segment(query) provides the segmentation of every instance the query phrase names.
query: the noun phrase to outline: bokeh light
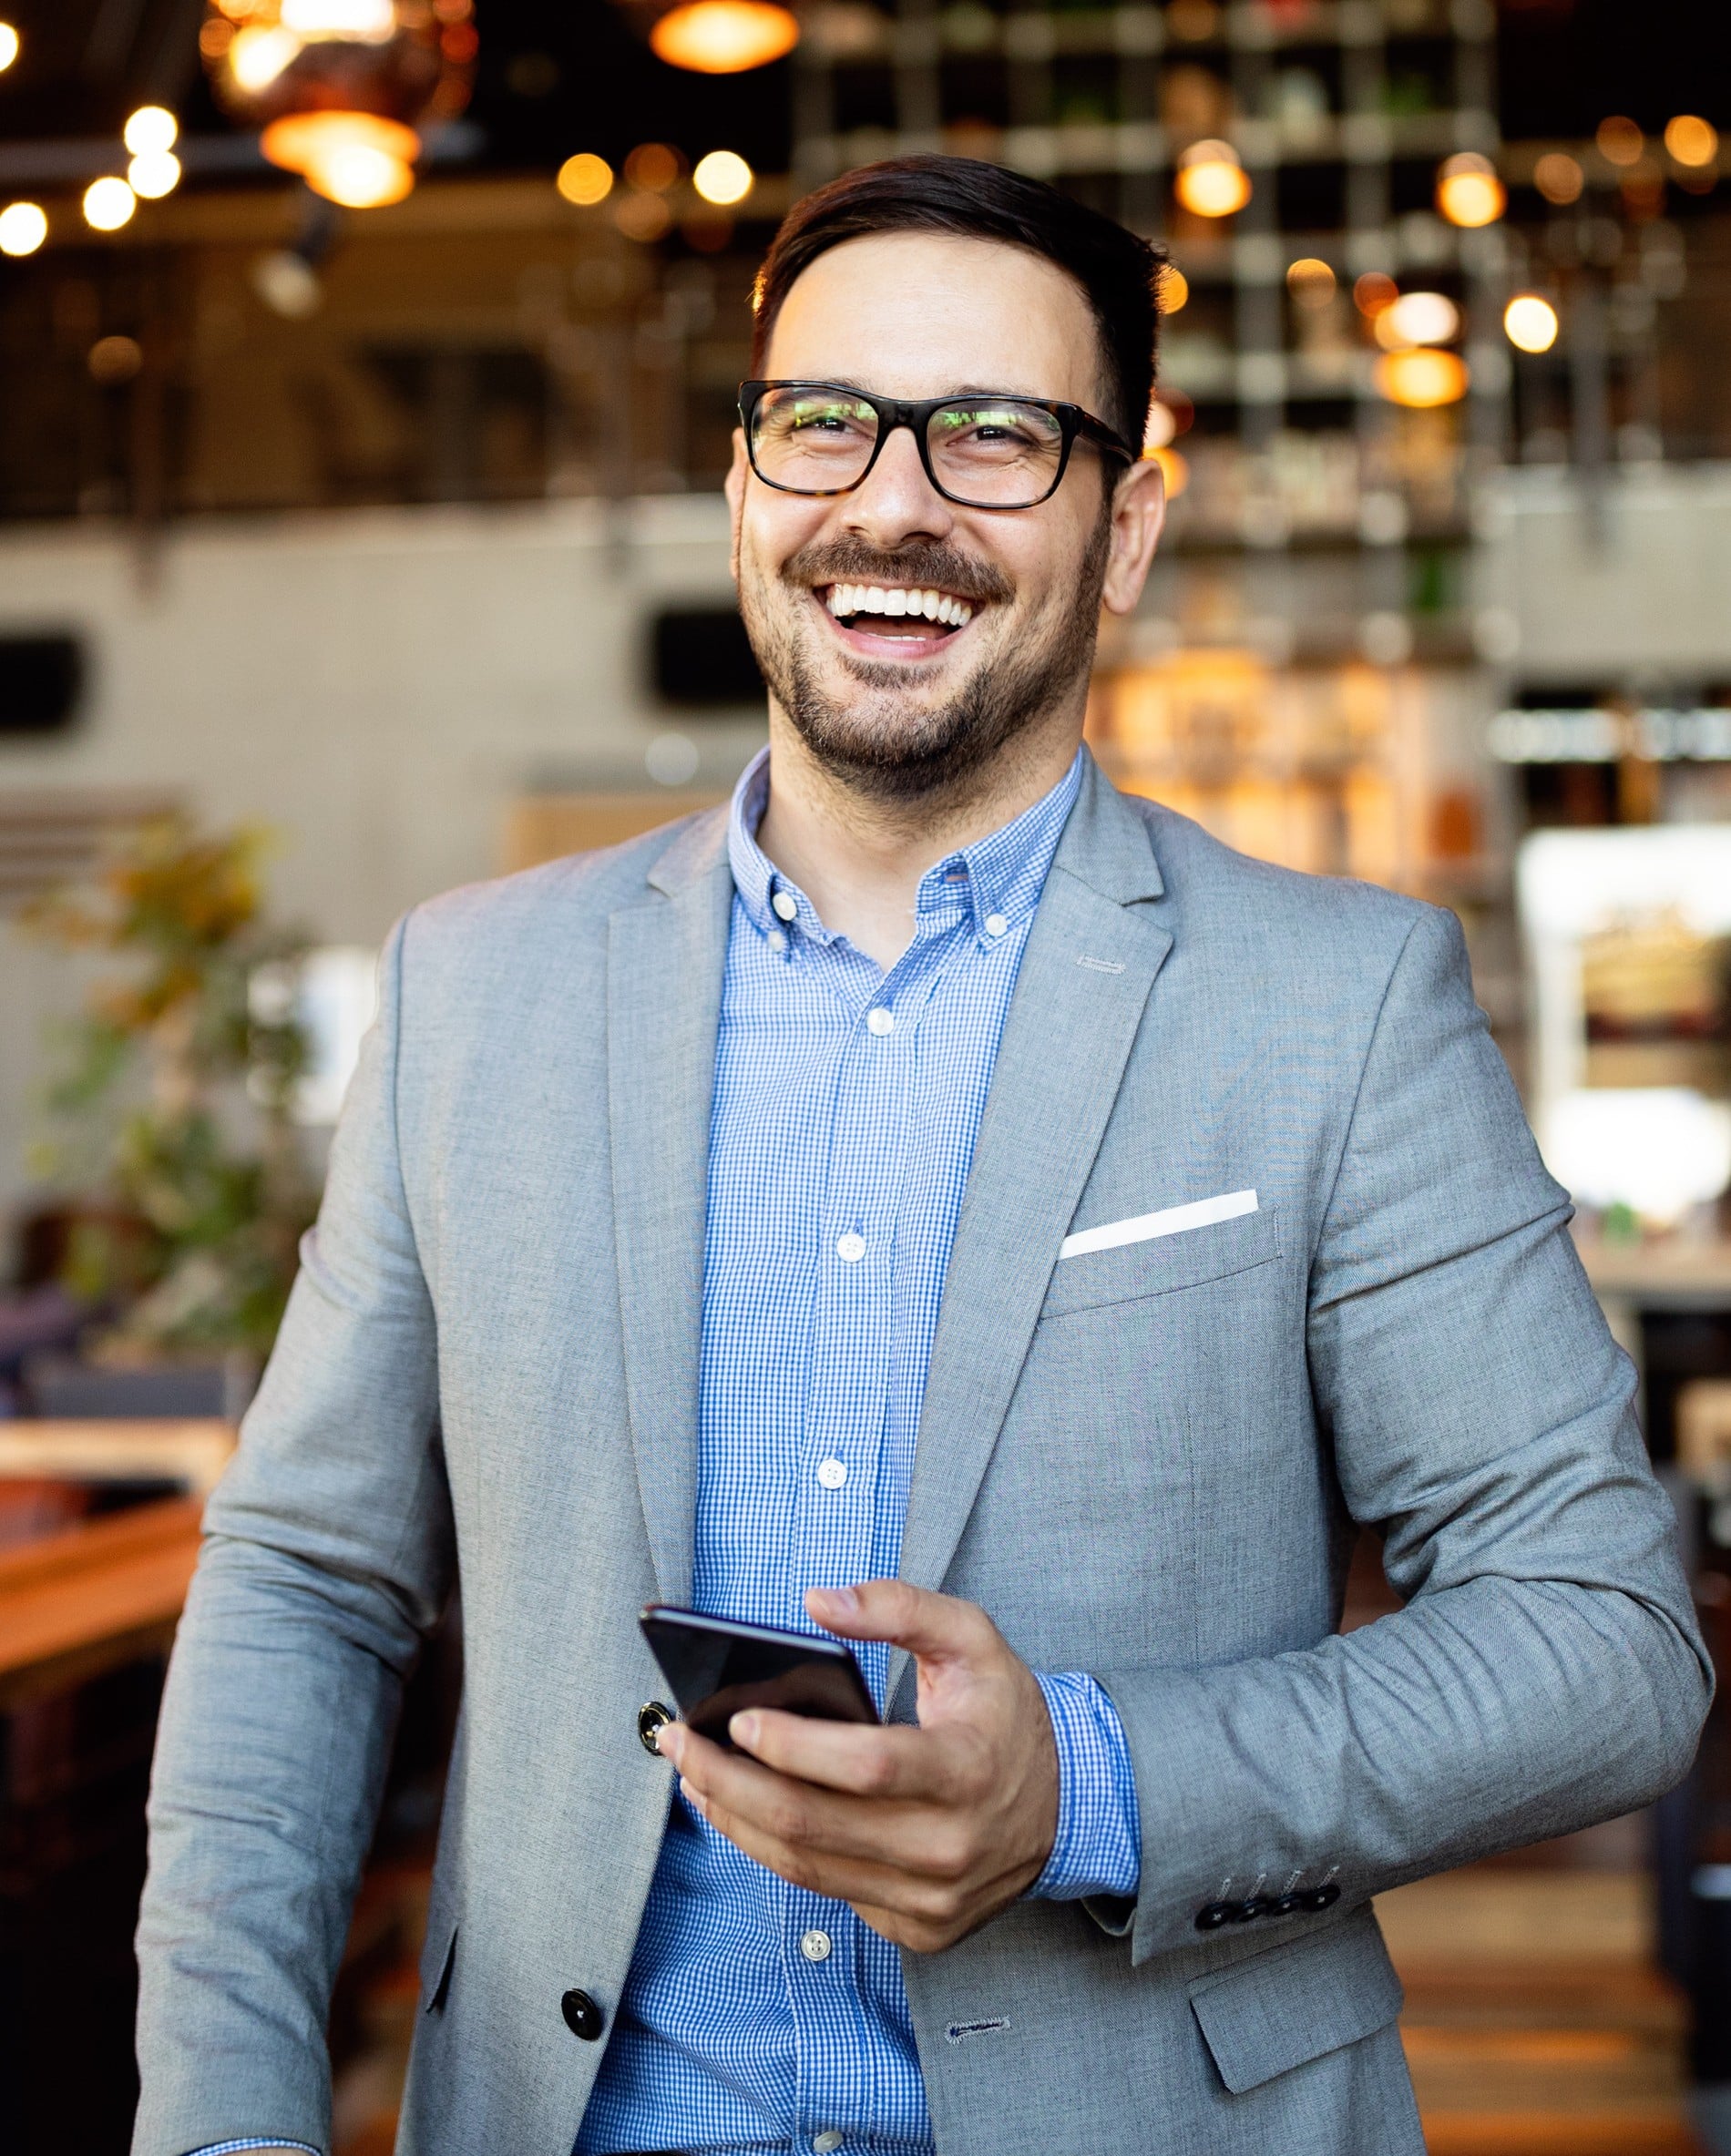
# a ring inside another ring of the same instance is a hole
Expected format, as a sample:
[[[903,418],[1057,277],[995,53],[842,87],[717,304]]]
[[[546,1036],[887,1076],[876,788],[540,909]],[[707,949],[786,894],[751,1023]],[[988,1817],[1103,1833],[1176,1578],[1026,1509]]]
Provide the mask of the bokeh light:
[[[1156,301],[1159,312],[1163,316],[1174,314],[1182,310],[1188,301],[1190,290],[1188,281],[1175,264],[1167,261],[1159,272],[1156,287]]]
[[[29,201],[15,201],[0,210],[0,253],[18,259],[35,252],[44,244],[49,226],[46,214],[39,205]]]
[[[666,143],[648,142],[637,146],[625,158],[624,176],[630,186],[651,192],[662,192],[673,186],[684,171],[684,162],[677,150]]]
[[[1460,312],[1454,301],[1440,292],[1419,291],[1402,295],[1377,314],[1374,326],[1378,342],[1388,352],[1444,343],[1457,336],[1460,324]]]
[[[1437,210],[1450,223],[1461,229],[1480,229],[1497,221],[1503,215],[1507,202],[1506,190],[1491,161],[1477,152],[1463,152],[1447,158],[1439,169],[1435,190]]]
[[[647,244],[661,239],[672,226],[672,213],[661,194],[641,189],[630,189],[615,201],[612,215],[617,228],[626,238]]]
[[[17,58],[20,48],[20,36],[15,27],[7,22],[0,21],[0,73],[9,68]]]
[[[1399,296],[1398,289],[1394,280],[1384,271],[1366,271],[1356,280],[1353,289],[1354,302],[1361,313],[1372,320],[1394,304]]]
[[[280,77],[301,54],[302,41],[292,32],[280,26],[251,25],[241,29],[225,49],[227,66],[240,90],[251,97],[263,91]]]
[[[1706,167],[1716,160],[1719,147],[1718,132],[1710,122],[1696,115],[1679,115],[1671,118],[1664,130],[1664,139],[1666,150],[1678,164],[1693,169]]]
[[[134,379],[143,368],[143,352],[137,340],[123,334],[112,334],[101,338],[93,344],[87,354],[87,368],[93,380],[105,386],[116,386]]]
[[[692,184],[698,195],[710,203],[724,207],[742,202],[753,189],[755,177],[748,162],[733,151],[720,149],[711,151],[699,160],[692,174]]]
[[[614,176],[611,167],[600,156],[589,152],[579,152],[566,159],[558,171],[556,181],[558,191],[567,200],[578,206],[592,206],[605,199],[614,185]]]
[[[1218,138],[1205,138],[1193,143],[1181,154],[1173,188],[1181,206],[1195,215],[1209,219],[1227,218],[1244,207],[1252,196],[1252,185],[1236,150],[1228,143]]]
[[[136,157],[171,150],[179,136],[179,124],[173,113],[161,106],[146,106],[135,110],[124,124],[123,139],[128,151]]]
[[[85,191],[82,205],[86,221],[95,230],[105,232],[118,230],[130,220],[136,210],[137,198],[126,179],[106,175],[91,182]]]
[[[1615,115],[1608,117],[1600,123],[1595,132],[1595,142],[1600,152],[1608,161],[1620,166],[1633,165],[1642,157],[1645,145],[1645,138],[1638,125],[1626,116]]]
[[[772,63],[791,52],[801,36],[798,20],[790,10],[769,0],[686,0],[655,23],[650,33],[650,48],[666,64],[706,75],[743,72]]]
[[[1456,403],[1465,395],[1470,382],[1466,363],[1457,353],[1429,348],[1415,348],[1385,353],[1376,363],[1373,379],[1378,393],[1388,401],[1408,409],[1434,409]]]
[[[1503,312],[1503,326],[1510,342],[1521,351],[1536,354],[1549,351],[1556,341],[1560,326],[1558,314],[1551,302],[1538,294],[1523,293],[1511,297]]]
[[[1317,310],[1330,304],[1336,293],[1337,281],[1332,267],[1319,258],[1306,257],[1292,261],[1285,273],[1287,288],[1296,303],[1307,309]]]
[[[421,146],[415,129],[373,113],[322,110],[288,115],[270,124],[260,139],[265,158],[284,169],[299,172],[312,189],[344,208],[360,209],[381,207],[405,199],[415,183],[413,164]]]
[[[1157,464],[1162,471],[1167,500],[1176,500],[1185,490],[1189,482],[1189,467],[1186,458],[1174,448],[1162,444],[1144,448],[1144,460]]]
[[[1585,179],[1582,168],[1573,157],[1559,150],[1542,154],[1536,161],[1533,171],[1534,185],[1545,200],[1559,207],[1571,205],[1580,199],[1584,188]]]
[[[126,179],[136,195],[148,199],[160,199],[172,191],[183,176],[180,161],[171,149],[163,148],[140,152],[130,159]]]

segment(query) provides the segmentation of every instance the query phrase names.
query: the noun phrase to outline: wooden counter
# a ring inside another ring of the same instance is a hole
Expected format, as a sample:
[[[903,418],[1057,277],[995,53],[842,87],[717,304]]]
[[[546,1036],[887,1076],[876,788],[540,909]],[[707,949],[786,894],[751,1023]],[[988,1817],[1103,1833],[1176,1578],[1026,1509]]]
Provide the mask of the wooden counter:
[[[58,1532],[16,1549],[0,1552],[0,1712],[143,1656],[166,1650],[171,1641],[198,1556],[202,1498],[189,1496],[164,1500]]]
[[[1731,1241],[1695,1241],[1678,1238],[1628,1243],[1610,1243],[1596,1236],[1576,1234],[1577,1244],[1592,1286],[1602,1299],[1613,1299],[1639,1309],[1703,1311],[1731,1309]]]
[[[0,1422],[0,1478],[54,1478],[77,1482],[169,1482],[202,1497],[214,1487],[236,1447],[234,1425],[218,1419],[143,1419],[32,1420]]]

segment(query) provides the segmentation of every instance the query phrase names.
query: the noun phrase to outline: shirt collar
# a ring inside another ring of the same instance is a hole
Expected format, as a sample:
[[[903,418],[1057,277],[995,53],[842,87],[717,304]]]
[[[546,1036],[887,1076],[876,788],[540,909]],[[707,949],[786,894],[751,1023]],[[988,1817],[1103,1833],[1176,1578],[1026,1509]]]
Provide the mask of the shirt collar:
[[[916,898],[917,930],[952,926],[960,907],[970,919],[976,934],[993,943],[1035,908],[1062,832],[1081,788],[1085,752],[1080,749],[1066,773],[1046,795],[1005,826],[940,860],[922,876]],[[793,924],[816,943],[835,940],[804,892],[772,863],[754,840],[768,798],[770,752],[766,746],[750,762],[733,792],[729,825],[729,855],[735,888],[748,917],[762,934],[783,932]]]

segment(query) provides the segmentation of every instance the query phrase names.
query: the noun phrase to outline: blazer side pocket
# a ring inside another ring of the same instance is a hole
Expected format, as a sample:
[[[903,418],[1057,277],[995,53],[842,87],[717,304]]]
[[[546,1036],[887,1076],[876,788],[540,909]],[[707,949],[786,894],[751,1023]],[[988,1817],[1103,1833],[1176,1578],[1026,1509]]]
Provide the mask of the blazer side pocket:
[[[429,1914],[427,1932],[419,1964],[421,2010],[425,2015],[442,2008],[447,1996],[453,1970],[458,1929],[457,1921],[442,1912],[435,1911]]]
[[[1283,2073],[1369,2036],[1395,2022],[1405,1998],[1373,1914],[1365,1906],[1319,1937],[1301,1937],[1248,1958],[1189,1987],[1192,2009],[1226,2090],[1242,2094]]]
[[[1224,1278],[1277,1258],[1281,1252],[1278,1209],[1265,1205],[1257,1211],[1178,1233],[1073,1257],[1056,1264],[1041,1313],[1042,1320],[1111,1303],[1161,1294]]]

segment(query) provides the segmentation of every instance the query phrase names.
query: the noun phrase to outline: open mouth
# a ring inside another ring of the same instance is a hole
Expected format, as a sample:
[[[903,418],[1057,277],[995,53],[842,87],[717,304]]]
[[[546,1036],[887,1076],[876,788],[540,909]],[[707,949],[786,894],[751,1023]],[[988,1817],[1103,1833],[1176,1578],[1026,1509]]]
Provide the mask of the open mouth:
[[[868,639],[874,643],[892,641],[932,651],[973,619],[975,602],[936,588],[840,582],[819,588],[815,594],[837,626],[851,635]]]

